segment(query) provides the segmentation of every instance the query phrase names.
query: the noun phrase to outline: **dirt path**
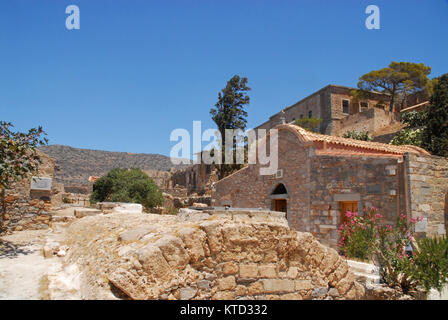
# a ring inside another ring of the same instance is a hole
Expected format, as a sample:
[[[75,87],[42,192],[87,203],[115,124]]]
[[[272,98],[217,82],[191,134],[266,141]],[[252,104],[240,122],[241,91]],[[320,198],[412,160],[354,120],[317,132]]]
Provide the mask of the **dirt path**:
[[[23,299],[28,300],[43,299],[42,294],[40,289],[42,278],[48,271],[57,266],[60,262],[56,259],[45,259],[42,254],[42,248],[49,231],[47,230],[22,231],[6,236],[0,238],[0,299]]]
[[[12,234],[0,237],[0,300],[9,300],[13,299],[26,300],[32,300],[56,298],[72,298],[71,296],[62,295],[58,292],[51,294],[48,292],[49,278],[53,277],[53,279],[59,275],[64,275],[63,259],[58,257],[44,258],[42,249],[45,244],[50,242],[54,243],[62,242],[65,237],[67,223],[55,223],[52,228],[43,230],[28,230],[15,232]],[[70,208],[56,212],[54,216],[67,217],[73,216],[73,208]],[[73,298],[80,298],[77,294]]]

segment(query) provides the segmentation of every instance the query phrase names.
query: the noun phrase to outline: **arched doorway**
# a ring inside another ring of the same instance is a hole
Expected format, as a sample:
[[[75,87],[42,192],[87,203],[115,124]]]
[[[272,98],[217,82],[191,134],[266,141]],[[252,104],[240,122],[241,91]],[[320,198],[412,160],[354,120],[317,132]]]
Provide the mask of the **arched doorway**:
[[[287,212],[287,201],[288,195],[287,190],[284,184],[283,183],[279,183],[274,189],[272,192],[270,196],[272,200],[272,208],[274,211]]]

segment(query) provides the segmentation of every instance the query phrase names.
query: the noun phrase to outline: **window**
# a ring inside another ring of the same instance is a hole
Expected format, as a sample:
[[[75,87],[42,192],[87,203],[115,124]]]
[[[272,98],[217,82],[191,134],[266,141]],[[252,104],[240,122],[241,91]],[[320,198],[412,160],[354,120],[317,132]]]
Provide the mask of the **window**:
[[[360,105],[360,110],[358,111],[362,112],[367,111],[369,106],[368,102],[361,102]]]
[[[300,114],[300,119],[303,119],[304,115],[303,117],[303,114]]]
[[[308,116],[308,118],[312,118],[312,111],[309,111]]]
[[[348,100],[342,100],[342,112],[345,114],[349,114],[350,101]]]

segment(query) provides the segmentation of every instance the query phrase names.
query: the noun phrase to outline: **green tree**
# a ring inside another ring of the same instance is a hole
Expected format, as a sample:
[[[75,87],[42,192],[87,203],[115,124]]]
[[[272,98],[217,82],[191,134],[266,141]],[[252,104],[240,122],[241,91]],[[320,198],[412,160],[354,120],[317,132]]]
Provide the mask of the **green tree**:
[[[250,98],[246,93],[252,89],[247,86],[248,79],[244,77],[240,78],[238,75],[234,75],[227,83],[225,88],[218,93],[218,101],[210,111],[213,120],[216,124],[221,135],[222,150],[223,160],[224,158],[226,141],[226,137],[225,133],[226,129],[239,129],[243,131],[246,129],[247,119],[248,114],[244,108],[250,103]],[[223,164],[219,166],[221,178],[234,170],[239,168],[242,165],[225,165]],[[236,142],[233,140],[232,147],[233,145],[232,151],[234,151],[236,147]]]
[[[90,201],[94,203],[105,201],[140,203],[147,209],[149,209],[163,204],[163,198],[161,190],[157,186],[152,179],[139,169],[124,169],[116,168],[111,170],[108,174],[100,178],[94,183]]]
[[[434,90],[434,92],[430,100],[430,104],[426,110],[426,124],[423,130],[422,137],[422,147],[424,148],[433,154],[441,156],[448,157],[448,74],[445,74],[439,78]]]
[[[433,83],[428,77],[431,71],[431,67],[426,66],[422,63],[418,64],[409,62],[391,62],[388,67],[372,71],[363,75],[359,78],[358,87],[360,91],[379,91],[390,95],[389,107],[391,111],[398,111],[397,100],[401,100],[400,104],[401,108],[404,104],[407,96],[414,93],[423,91],[429,93],[431,92]]]
[[[16,131],[12,131],[13,125],[8,122],[0,121],[0,198],[2,210],[0,226],[3,230],[6,211],[6,205],[5,200],[6,190],[12,188],[14,183],[24,179],[29,178],[38,171],[41,161],[36,147],[48,144],[48,140],[42,136],[46,135],[41,126],[31,129],[26,133]]]
[[[427,117],[427,111],[412,111],[402,114],[401,120],[406,126],[398,132],[390,142],[390,144],[397,145],[414,145],[420,147],[422,146],[422,135],[423,129],[425,125]]]

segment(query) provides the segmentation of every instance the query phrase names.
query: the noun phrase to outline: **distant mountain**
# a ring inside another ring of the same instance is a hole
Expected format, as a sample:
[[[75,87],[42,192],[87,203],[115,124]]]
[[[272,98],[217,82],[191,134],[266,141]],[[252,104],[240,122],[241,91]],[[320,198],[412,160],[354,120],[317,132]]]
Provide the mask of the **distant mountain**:
[[[69,146],[61,145],[51,145],[38,148],[51,157],[56,160],[55,182],[62,183],[66,186],[88,184],[88,180],[89,176],[101,176],[105,174],[113,168],[139,168],[143,170],[151,170],[168,171],[172,168],[178,169],[187,167],[187,165],[173,165],[169,157],[158,154],[138,154],[123,152],[114,152],[74,148]]]

